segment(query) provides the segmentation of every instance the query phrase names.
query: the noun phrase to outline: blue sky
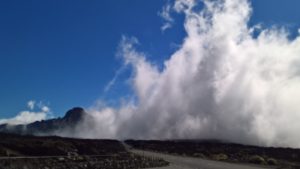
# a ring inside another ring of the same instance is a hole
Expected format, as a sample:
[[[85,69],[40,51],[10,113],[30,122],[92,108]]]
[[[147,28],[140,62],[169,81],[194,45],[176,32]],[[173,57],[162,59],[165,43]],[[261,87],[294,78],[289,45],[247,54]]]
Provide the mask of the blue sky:
[[[117,1],[111,0],[91,1],[75,0],[49,0],[45,1],[35,0],[27,1],[14,0],[0,2],[0,96],[0,118],[13,117],[22,110],[26,109],[26,105],[29,100],[41,101],[49,106],[55,116],[61,116],[69,109],[75,106],[89,107],[97,100],[101,99],[113,104],[123,97],[130,95],[130,87],[126,82],[130,71],[125,71],[118,79],[116,83],[108,92],[104,92],[105,87],[113,77],[122,64],[120,58],[116,57],[117,48],[122,35],[138,37],[140,43],[139,50],[145,52],[148,60],[160,65],[176,48],[176,44],[180,44],[185,34],[182,26],[183,16],[174,13],[175,23],[173,27],[164,32],[160,29],[164,21],[157,15],[167,1],[157,0],[146,1],[136,0],[127,0]],[[291,39],[300,26],[300,0],[252,0],[254,11],[250,24],[264,23],[266,25],[284,25],[292,31]]]

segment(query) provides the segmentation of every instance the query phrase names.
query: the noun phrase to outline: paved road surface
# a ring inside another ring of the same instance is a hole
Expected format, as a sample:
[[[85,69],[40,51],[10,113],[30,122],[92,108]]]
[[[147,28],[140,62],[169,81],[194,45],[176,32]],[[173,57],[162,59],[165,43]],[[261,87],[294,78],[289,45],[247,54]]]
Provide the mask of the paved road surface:
[[[153,157],[157,157],[162,158],[167,161],[170,162],[170,166],[166,167],[156,168],[154,169],[267,169],[271,167],[257,166],[253,165],[237,164],[223,162],[207,160],[197,158],[185,157],[184,157],[169,155],[158,153],[151,152],[138,150],[130,150],[131,152],[142,155]]]

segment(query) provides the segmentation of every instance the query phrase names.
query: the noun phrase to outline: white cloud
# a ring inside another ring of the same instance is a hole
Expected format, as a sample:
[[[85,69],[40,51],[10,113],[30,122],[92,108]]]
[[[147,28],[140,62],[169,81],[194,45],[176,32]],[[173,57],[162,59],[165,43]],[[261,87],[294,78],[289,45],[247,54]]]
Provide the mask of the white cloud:
[[[31,110],[33,110],[35,106],[35,101],[34,100],[30,100],[29,102],[28,100],[27,107]]]
[[[44,112],[35,112],[25,111],[21,111],[16,117],[8,119],[0,119],[0,124],[8,124],[13,125],[22,124],[26,124],[31,123],[37,121],[45,120],[47,116],[48,115]]]
[[[164,23],[162,27],[161,28],[162,31],[166,31],[164,30],[171,28],[174,21],[174,20],[171,15],[171,13],[173,9],[172,4],[168,3],[164,6],[163,5],[162,12],[161,10],[158,14],[164,21]]]
[[[4,119],[0,119],[0,124],[8,124],[13,125],[24,124],[28,124],[37,121],[39,121],[47,119],[50,109],[48,106],[43,105],[43,103],[40,103],[38,107],[39,107],[40,110],[35,112],[36,111],[31,111],[33,110],[35,105],[35,101],[29,101],[27,104],[30,111],[21,111],[19,114],[12,118]]]
[[[40,108],[42,109],[41,110],[46,113],[50,111],[50,108],[48,106],[44,106]]]
[[[181,12],[186,12],[190,13],[192,8],[194,7],[196,3],[195,0],[175,0],[174,8],[176,12],[180,13]],[[208,2],[207,0],[206,2]]]

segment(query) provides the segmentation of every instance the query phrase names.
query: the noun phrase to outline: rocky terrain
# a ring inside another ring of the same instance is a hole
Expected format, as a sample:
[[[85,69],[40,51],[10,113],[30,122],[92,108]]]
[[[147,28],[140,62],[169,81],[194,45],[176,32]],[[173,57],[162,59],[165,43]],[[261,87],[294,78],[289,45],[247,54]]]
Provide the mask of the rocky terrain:
[[[14,134],[0,133],[0,157],[11,156],[15,157],[20,156],[64,156],[71,152],[74,152],[81,155],[111,155],[121,153],[126,151],[123,146],[119,141],[115,140],[107,140],[85,139],[77,139],[57,137],[55,136],[39,137],[27,135],[23,136]]]
[[[72,157],[62,156],[53,157],[37,158],[24,158],[0,159],[0,168],[7,169],[67,169],[128,169],[149,168],[163,166],[167,166],[169,163],[161,159],[144,157],[137,155],[129,153],[125,153],[125,154],[113,156],[76,156]]]
[[[0,169],[61,169],[70,168],[75,169],[79,168],[92,169],[120,169],[126,168],[131,169],[164,166],[168,165],[167,161],[157,158],[143,157],[126,151],[126,150],[120,141],[114,140],[81,139],[77,139],[57,137],[48,137],[24,136],[4,133],[0,133]]]
[[[264,147],[250,146],[238,144],[224,142],[215,140],[165,140],[167,141],[151,140],[146,141],[140,140],[127,140],[126,143],[136,149],[146,150],[150,151],[183,156],[195,157],[212,160],[232,162],[235,163],[251,163],[263,165],[275,166],[285,168],[300,168],[300,149],[284,148]]]

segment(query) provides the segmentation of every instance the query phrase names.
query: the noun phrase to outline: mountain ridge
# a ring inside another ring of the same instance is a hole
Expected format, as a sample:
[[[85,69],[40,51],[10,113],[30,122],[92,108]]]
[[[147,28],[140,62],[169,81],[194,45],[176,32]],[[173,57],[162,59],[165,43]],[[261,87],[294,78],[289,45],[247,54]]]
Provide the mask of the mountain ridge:
[[[80,122],[82,122],[84,119],[89,117],[90,115],[87,114],[83,108],[79,107],[74,107],[66,112],[65,116],[46,120],[36,121],[32,123],[26,124],[15,125],[5,124],[0,125],[0,132],[9,133],[19,134],[24,135],[30,134],[35,135],[56,135],[55,133],[68,130],[69,131],[74,131]]]

